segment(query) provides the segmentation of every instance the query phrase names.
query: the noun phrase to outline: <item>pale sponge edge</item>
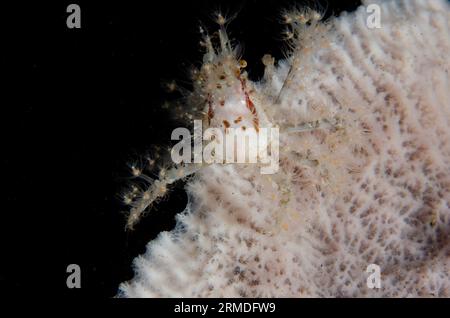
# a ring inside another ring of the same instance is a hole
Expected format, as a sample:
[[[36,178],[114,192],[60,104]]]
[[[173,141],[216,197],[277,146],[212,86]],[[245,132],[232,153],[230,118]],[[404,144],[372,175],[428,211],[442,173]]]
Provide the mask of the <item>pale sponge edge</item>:
[[[262,175],[256,165],[211,165],[200,169],[186,185],[189,201],[185,211],[177,216],[177,228],[171,232],[164,232],[148,245],[147,252],[134,260],[135,278],[120,285],[119,296],[130,297],[388,297],[450,297],[450,6],[445,0],[400,0],[396,1],[367,1],[354,13],[346,14],[327,23],[314,25],[307,32],[315,32],[313,37],[295,39],[291,57],[277,66],[269,65],[262,82],[254,84],[260,109],[264,109],[270,122],[282,128],[301,126],[304,122],[320,121],[334,124],[319,129],[298,133],[280,133],[280,171],[275,175]],[[381,9],[381,29],[367,28],[367,4],[377,4]],[[376,263],[381,269],[381,288],[368,288],[366,267]]]

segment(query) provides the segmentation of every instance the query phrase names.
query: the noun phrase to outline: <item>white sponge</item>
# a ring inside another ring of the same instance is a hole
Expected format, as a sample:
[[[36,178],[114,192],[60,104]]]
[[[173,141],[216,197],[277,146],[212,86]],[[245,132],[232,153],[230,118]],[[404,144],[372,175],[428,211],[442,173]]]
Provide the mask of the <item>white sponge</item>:
[[[445,0],[398,0],[392,1],[368,1],[355,12],[324,23],[320,22],[320,14],[310,10],[290,12],[285,16],[293,49],[289,58],[274,65],[273,59],[265,55],[266,72],[262,83],[252,83],[242,70],[243,66],[226,38],[221,39],[223,46],[217,49],[208,43],[204,66],[195,74],[197,80],[189,108],[198,102],[213,111],[223,102],[227,108],[208,116],[209,124],[219,126],[233,110],[227,110],[247,93],[256,110],[238,108],[247,125],[255,124],[253,115],[258,114],[258,124],[280,127],[280,170],[274,175],[262,175],[257,165],[218,164],[199,166],[189,171],[195,175],[186,185],[189,201],[185,211],[177,216],[176,230],[161,233],[157,239],[149,243],[147,253],[135,259],[135,278],[121,285],[119,295],[129,297],[357,297],[450,296],[450,7]],[[380,285],[375,287],[367,283],[369,275],[366,270],[373,263],[381,269]],[[380,9],[379,28],[368,25],[373,11],[367,10],[369,3]],[[219,91],[220,76],[218,69],[229,77],[227,89]],[[241,71],[232,76],[233,68]]]

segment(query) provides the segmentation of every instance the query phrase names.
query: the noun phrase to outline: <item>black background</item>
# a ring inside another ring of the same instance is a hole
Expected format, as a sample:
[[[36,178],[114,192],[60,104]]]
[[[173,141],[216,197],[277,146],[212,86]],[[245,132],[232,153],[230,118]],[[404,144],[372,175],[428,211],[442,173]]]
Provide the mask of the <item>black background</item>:
[[[110,2],[105,1],[72,1],[81,6],[81,29],[68,29],[66,24],[68,0],[43,4],[36,1],[3,7],[4,22],[2,44],[3,94],[1,112],[2,155],[1,160],[2,195],[0,285],[1,291],[9,294],[41,296],[115,296],[119,283],[133,278],[132,259],[145,251],[145,245],[161,231],[173,229],[175,214],[183,210],[186,202],[182,184],[177,184],[167,200],[158,205],[132,232],[125,231],[124,208],[117,195],[128,182],[127,163],[143,154],[153,145],[167,143],[176,124],[160,106],[164,100],[178,98],[167,93],[163,88],[164,81],[173,79],[189,89],[188,69],[192,66],[199,66],[202,56],[198,28],[200,21],[212,31],[215,27],[210,17],[217,9],[238,15],[228,28],[232,38],[243,45],[243,57],[247,60],[250,77],[255,80],[261,77],[263,69],[260,58],[268,52],[278,59],[283,57],[282,26],[278,19],[280,10],[305,1],[250,0],[234,1],[179,1]],[[82,289],[70,290],[66,287],[66,266],[72,262],[81,266]],[[321,4],[328,7],[327,16],[356,8],[360,1],[330,1]]]

